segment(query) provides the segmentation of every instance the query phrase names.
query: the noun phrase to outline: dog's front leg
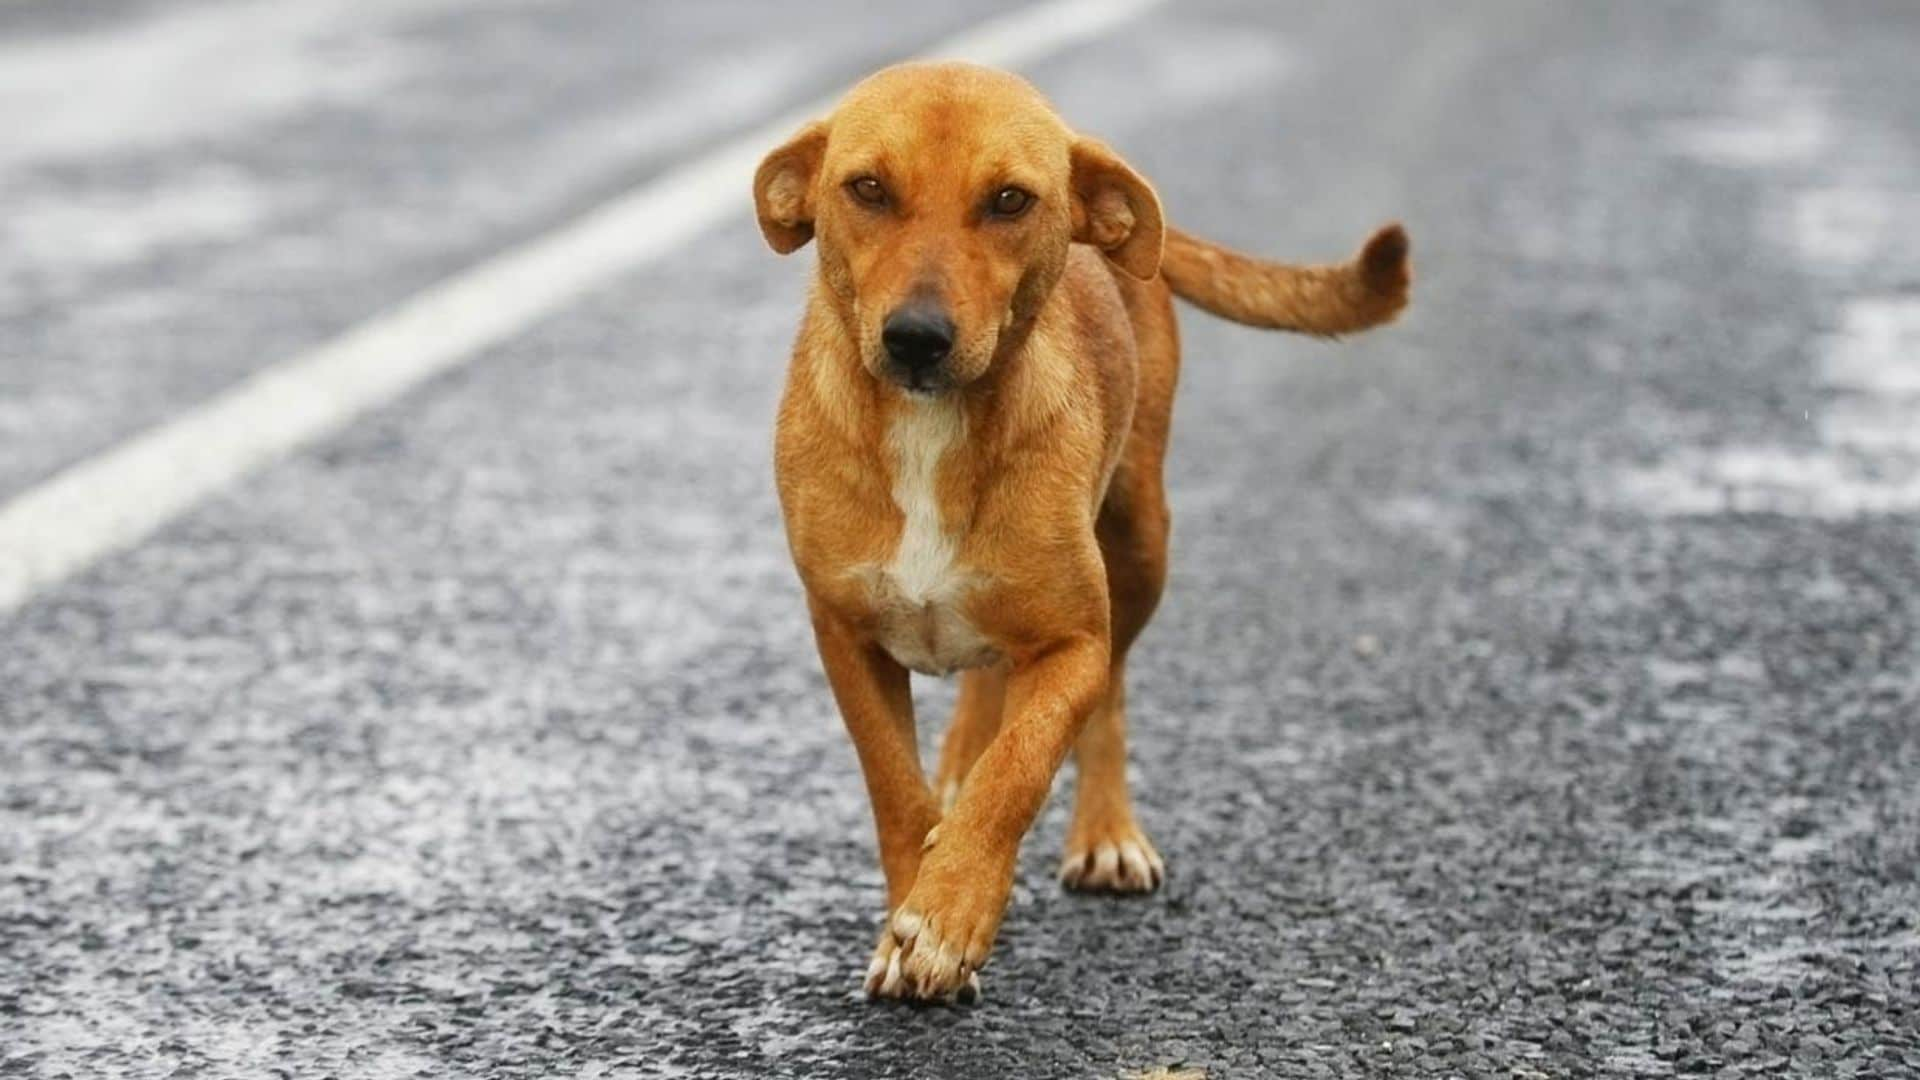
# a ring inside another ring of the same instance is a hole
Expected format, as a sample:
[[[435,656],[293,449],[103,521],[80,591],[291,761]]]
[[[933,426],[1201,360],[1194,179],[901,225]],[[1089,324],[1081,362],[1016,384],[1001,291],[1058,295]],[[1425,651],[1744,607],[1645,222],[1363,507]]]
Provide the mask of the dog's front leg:
[[[895,912],[914,884],[927,834],[939,819],[939,807],[926,781],[919,759],[908,672],[885,652],[816,600],[811,605],[816,641],[830,686],[857,754],[868,789],[888,895],[887,914]],[[864,981],[869,994],[898,998],[907,992],[890,926],[884,923]]]
[[[891,927],[907,992],[921,998],[944,999],[973,987],[973,973],[988,959],[1012,885],[1019,844],[1047,797],[1053,779],[1084,723],[1104,694],[1108,675],[1109,645],[1103,633],[1069,636],[1027,657],[1016,657],[1008,678],[1005,717],[1000,730],[974,766],[954,806],[926,838],[925,848],[911,892],[892,914]]]
[[[865,639],[843,619],[816,603],[812,606],[816,640],[830,686],[859,759],[869,793],[888,892],[888,911],[895,910],[913,885],[926,835],[940,819],[939,808],[924,775],[918,751],[908,672],[875,643]]]

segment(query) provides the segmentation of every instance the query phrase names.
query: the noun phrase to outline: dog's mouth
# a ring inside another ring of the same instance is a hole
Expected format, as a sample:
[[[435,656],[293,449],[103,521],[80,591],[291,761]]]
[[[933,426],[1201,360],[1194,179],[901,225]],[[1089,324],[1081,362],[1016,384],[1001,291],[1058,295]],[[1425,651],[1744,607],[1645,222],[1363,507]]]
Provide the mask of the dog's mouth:
[[[903,370],[889,363],[886,378],[910,396],[918,398],[930,398],[937,397],[953,389],[956,385],[951,377],[942,371],[925,371]]]
[[[904,360],[881,351],[868,368],[874,377],[899,389],[911,397],[930,398],[946,394],[957,389],[966,381],[958,374],[953,357],[947,357],[933,362]]]

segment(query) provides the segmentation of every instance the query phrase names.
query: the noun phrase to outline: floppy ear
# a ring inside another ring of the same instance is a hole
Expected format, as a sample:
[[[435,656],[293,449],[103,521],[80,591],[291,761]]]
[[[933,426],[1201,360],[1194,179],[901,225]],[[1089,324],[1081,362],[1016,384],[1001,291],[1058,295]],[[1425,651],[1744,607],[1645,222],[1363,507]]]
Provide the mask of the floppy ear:
[[[1094,139],[1079,137],[1070,150],[1072,199],[1073,239],[1097,247],[1131,276],[1149,280],[1158,274],[1164,242],[1164,223],[1158,198],[1149,184],[1106,146]]]
[[[827,125],[819,120],[806,125],[790,140],[767,155],[758,168],[754,180],[754,198],[759,225],[768,243],[777,253],[787,254],[806,244],[814,232],[813,184],[821,163],[827,139]]]

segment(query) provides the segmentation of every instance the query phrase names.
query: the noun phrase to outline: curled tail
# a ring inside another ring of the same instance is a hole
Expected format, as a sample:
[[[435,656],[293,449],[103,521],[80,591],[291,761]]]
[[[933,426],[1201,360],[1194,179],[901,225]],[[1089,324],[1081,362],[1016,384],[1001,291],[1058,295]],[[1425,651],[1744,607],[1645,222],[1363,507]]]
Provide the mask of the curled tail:
[[[1247,325],[1330,337],[1359,331],[1391,321],[1409,302],[1411,275],[1408,238],[1402,226],[1393,223],[1378,230],[1350,262],[1302,267],[1254,259],[1168,227],[1161,272],[1175,294],[1218,316]]]

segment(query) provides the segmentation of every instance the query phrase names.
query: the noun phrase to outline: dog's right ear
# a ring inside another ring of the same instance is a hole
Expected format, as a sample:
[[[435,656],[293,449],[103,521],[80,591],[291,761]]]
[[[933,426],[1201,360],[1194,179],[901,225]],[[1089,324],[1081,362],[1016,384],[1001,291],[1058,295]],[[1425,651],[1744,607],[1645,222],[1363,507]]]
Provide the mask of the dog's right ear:
[[[825,150],[828,128],[824,122],[815,121],[806,125],[790,140],[767,155],[758,168],[754,180],[754,198],[759,225],[768,243],[777,253],[786,254],[798,249],[812,238],[814,231],[813,187]]]
[[[1150,184],[1105,145],[1088,137],[1079,137],[1070,148],[1073,240],[1097,246],[1108,258],[1133,277],[1147,281],[1158,274],[1163,255],[1165,228],[1160,203]]]

